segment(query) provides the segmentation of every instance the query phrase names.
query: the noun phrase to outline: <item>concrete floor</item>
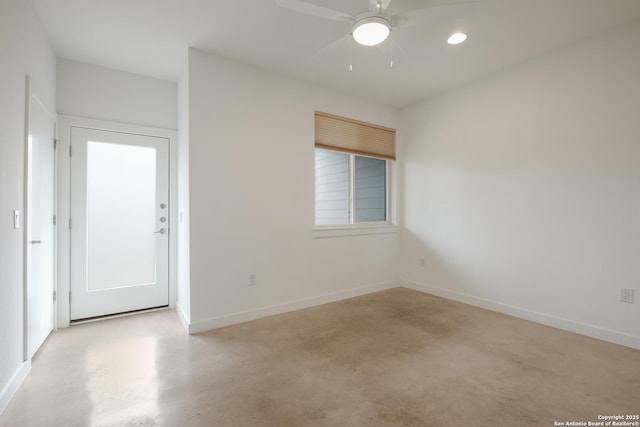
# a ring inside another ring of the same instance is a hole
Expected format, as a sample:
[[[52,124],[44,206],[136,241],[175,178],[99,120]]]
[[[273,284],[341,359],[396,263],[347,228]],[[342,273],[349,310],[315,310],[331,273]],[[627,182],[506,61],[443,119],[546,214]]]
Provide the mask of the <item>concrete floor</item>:
[[[640,352],[402,288],[392,290],[276,316],[192,336],[186,335],[174,311],[164,311],[76,326],[54,333],[36,356],[31,373],[0,418],[0,426],[277,426],[554,426],[554,421],[598,421],[598,415],[640,414]]]

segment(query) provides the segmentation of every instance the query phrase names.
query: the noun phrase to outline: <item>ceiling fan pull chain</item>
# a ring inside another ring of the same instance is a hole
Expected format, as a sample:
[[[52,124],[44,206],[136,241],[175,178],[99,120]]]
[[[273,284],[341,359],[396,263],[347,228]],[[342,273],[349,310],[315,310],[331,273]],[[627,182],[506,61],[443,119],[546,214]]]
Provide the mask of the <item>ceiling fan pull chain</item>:
[[[352,41],[353,40],[349,39],[349,71],[352,72],[353,70],[353,64],[352,66],[353,58],[353,46]]]
[[[393,59],[393,52],[392,54],[393,46],[393,38],[391,34],[388,41],[389,53],[387,57],[390,70],[391,69],[393,69],[394,62]],[[381,46],[380,50],[384,52],[385,51]]]

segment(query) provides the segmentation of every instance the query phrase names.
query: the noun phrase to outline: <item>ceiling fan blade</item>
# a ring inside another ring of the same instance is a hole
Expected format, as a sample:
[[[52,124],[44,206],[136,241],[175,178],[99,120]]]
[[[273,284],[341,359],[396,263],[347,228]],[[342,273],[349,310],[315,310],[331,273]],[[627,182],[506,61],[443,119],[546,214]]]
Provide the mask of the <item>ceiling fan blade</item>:
[[[333,20],[344,21],[352,23],[355,18],[343,12],[327,8],[298,0],[276,0],[276,4],[281,7],[305,14]]]
[[[341,43],[348,42],[350,37],[351,36],[347,35],[336,40],[330,44],[324,47],[317,52],[307,60],[307,62],[311,62],[328,51],[333,49]]]
[[[468,17],[473,15],[477,9],[478,1],[470,1],[461,3],[433,6],[397,14],[392,16],[392,27],[401,27],[418,25],[435,24],[446,21]]]

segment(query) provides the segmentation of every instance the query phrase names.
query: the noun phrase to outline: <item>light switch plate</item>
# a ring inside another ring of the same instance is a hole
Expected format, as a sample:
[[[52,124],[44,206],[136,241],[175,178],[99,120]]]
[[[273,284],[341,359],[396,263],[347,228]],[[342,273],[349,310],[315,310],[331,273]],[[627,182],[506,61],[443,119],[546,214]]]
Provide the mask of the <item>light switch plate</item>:
[[[19,229],[20,227],[20,211],[18,210],[14,210],[13,213],[13,228],[15,229]]]

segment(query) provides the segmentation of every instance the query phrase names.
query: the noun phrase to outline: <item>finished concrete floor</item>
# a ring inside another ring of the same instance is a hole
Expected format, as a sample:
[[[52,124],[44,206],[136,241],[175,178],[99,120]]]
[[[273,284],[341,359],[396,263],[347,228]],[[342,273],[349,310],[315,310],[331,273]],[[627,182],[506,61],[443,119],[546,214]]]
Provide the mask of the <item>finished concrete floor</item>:
[[[402,288],[390,290],[190,336],[185,333],[174,311],[163,311],[75,326],[53,334],[34,359],[32,370],[0,419],[0,426],[214,426],[218,427],[271,426],[554,426],[554,422],[597,421],[599,415],[640,415],[640,351],[573,334]]]

